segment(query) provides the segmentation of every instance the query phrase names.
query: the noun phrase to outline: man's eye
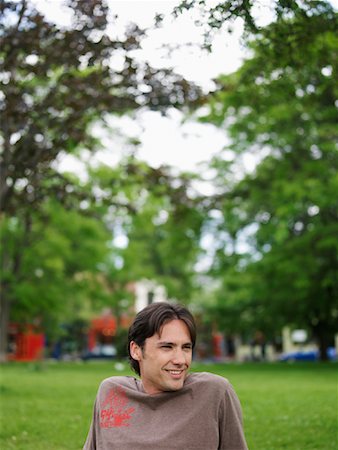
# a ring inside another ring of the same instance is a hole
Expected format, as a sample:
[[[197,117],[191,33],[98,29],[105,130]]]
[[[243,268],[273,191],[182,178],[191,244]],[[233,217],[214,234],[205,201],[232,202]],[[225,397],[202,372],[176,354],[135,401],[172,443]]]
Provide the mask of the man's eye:
[[[167,345],[163,345],[163,346],[160,347],[162,348],[171,349],[171,346]]]

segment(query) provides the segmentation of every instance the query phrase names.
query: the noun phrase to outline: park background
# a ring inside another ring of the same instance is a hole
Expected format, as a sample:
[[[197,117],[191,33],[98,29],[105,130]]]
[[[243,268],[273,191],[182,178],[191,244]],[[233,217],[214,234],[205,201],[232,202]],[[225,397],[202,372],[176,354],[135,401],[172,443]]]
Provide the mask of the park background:
[[[289,1],[244,2],[238,1],[130,2],[70,0],[62,20],[51,8],[56,2],[6,1],[1,4],[1,175],[0,186],[1,226],[1,283],[0,336],[2,413],[1,436],[4,448],[80,448],[90,420],[91,406],[99,380],[114,373],[127,372],[125,341],[127,327],[139,308],[152,301],[178,301],[189,306],[197,318],[200,336],[196,352],[196,368],[226,375],[240,392],[250,449],[334,449],[337,443],[337,395],[334,375],[338,309],[337,134],[337,15],[332,1]],[[148,29],[123,22],[122,2],[127,14],[141,5]],[[291,361],[304,357],[317,362],[287,364],[279,362],[292,349]],[[155,41],[158,56],[146,56]],[[97,356],[110,358],[109,362],[94,363]],[[194,28],[194,42],[189,42],[189,30]],[[70,414],[65,414],[61,402],[66,404]]]

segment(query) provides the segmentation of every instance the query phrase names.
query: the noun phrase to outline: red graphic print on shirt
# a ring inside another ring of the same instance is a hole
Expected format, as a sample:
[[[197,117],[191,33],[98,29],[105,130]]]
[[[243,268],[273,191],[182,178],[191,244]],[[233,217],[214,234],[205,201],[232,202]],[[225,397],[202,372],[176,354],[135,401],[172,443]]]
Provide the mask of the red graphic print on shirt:
[[[130,420],[131,416],[135,409],[132,407],[128,407],[129,402],[123,389],[119,387],[111,389],[108,394],[103,403],[100,415],[100,428],[107,428],[127,426],[128,428],[129,424],[128,421]]]

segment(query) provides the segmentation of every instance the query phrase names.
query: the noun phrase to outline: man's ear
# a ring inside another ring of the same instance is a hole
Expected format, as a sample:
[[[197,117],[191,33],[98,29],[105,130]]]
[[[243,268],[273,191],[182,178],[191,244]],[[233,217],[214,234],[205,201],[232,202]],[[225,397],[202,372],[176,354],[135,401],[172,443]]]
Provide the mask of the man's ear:
[[[136,341],[131,341],[130,344],[130,354],[133,359],[137,361],[140,361],[141,357],[141,350],[140,346],[139,346],[134,342]]]

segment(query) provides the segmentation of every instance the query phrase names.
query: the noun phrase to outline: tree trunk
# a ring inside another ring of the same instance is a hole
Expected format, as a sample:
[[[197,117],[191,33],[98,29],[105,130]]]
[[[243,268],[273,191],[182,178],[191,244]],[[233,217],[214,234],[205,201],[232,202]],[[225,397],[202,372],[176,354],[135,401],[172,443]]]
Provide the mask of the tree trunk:
[[[5,236],[1,236],[2,255],[0,267],[1,283],[0,290],[0,363],[7,360],[8,346],[8,335],[10,319],[10,313],[11,305],[14,301],[11,295],[11,286],[19,276],[23,252],[24,248],[29,245],[29,237],[31,229],[31,217],[28,210],[24,217],[24,232],[21,240],[17,241],[16,240],[15,251],[10,252],[7,240]]]
[[[328,359],[327,350],[330,344],[331,339],[330,338],[330,334],[327,329],[327,324],[323,323],[318,323],[313,329],[314,335],[316,339],[318,345],[319,351],[319,360],[323,362],[328,361]]]
[[[2,286],[1,294],[0,307],[0,363],[7,361],[8,339],[9,320],[10,306],[10,302],[6,294],[6,290],[5,286]]]
[[[327,352],[328,344],[326,339],[320,339],[318,343],[319,347],[319,360],[322,361],[328,361],[328,357]]]
[[[1,235],[2,257],[0,263],[0,332],[0,363],[7,361],[8,345],[8,336],[10,316],[10,308],[11,304],[10,299],[10,294],[9,290],[11,281],[7,278],[9,273],[13,274],[15,270],[14,271],[14,266],[10,262],[10,256],[7,243],[6,237],[2,236]]]

